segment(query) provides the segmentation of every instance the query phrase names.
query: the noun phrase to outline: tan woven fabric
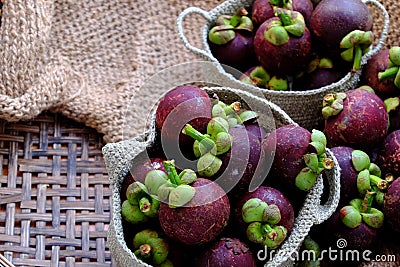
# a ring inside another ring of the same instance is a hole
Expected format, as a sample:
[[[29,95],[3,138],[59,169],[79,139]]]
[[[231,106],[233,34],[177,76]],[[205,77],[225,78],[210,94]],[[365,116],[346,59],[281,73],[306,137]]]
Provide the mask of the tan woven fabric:
[[[142,1],[134,0],[93,0],[83,1],[61,0],[6,0],[2,12],[2,25],[0,29],[0,118],[8,120],[29,119],[50,108],[98,130],[105,134],[106,141],[113,142],[118,141],[128,136],[134,136],[142,131],[142,127],[131,127],[129,133],[123,133],[124,114],[129,101],[145,81],[154,74],[169,66],[198,59],[195,55],[185,48],[178,36],[176,28],[176,18],[186,7],[195,6],[209,11],[224,1],[218,0],[195,1],[191,0]],[[381,0],[391,15],[391,25],[387,45],[399,45],[399,34],[400,18],[399,14],[400,2],[396,0]],[[206,22],[199,16],[193,16],[184,21],[188,38],[195,44],[200,44],[202,26]],[[140,120],[149,114],[137,114],[136,119]],[[142,104],[148,103],[145,97]]]

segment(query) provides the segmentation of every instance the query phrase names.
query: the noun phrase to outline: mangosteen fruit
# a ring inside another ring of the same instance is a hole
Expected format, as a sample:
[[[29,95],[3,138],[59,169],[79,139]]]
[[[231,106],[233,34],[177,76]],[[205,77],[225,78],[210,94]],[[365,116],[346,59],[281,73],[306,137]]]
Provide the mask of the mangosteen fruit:
[[[265,155],[271,155],[275,154],[271,169],[265,182],[272,185],[285,192],[307,191],[311,189],[320,173],[326,169],[333,169],[333,160],[326,156],[325,150],[326,146],[326,138],[323,132],[315,129],[311,132],[304,128],[298,125],[286,125],[278,128],[266,136],[262,144]]]
[[[261,126],[257,123],[253,123],[251,124],[246,124],[245,127],[248,132],[248,133],[252,134],[257,137],[260,143],[262,142],[265,137],[266,137],[267,133],[264,127]]]
[[[383,100],[370,90],[371,88],[361,87],[349,90],[344,93],[331,93],[326,95],[323,100],[322,114],[325,120],[324,132],[328,141],[328,146],[332,147],[337,146],[348,146],[356,149],[369,150],[384,139],[388,131],[388,114]]]
[[[224,191],[218,184],[207,179],[201,178],[197,178],[196,182],[191,184],[195,192],[190,201],[183,206],[178,207],[172,206],[168,203],[161,202],[159,213],[159,221],[163,230],[168,237],[177,242],[189,245],[201,245],[214,240],[219,236],[226,226],[228,222],[230,214],[230,205],[229,200]]]
[[[376,54],[371,57],[367,62],[363,69],[361,79],[362,83],[369,86],[374,89],[377,95],[383,98],[394,97],[398,95],[400,88],[396,87],[394,83],[395,76],[396,72],[389,68],[389,62],[391,66],[394,63],[390,63],[389,54],[389,49],[388,48],[381,50]]]
[[[237,69],[244,72],[248,67],[256,61],[253,46],[253,21],[248,17],[248,13],[245,8],[240,8],[236,14],[232,16],[224,15],[219,16],[215,25],[210,30],[208,34],[208,42],[211,51],[214,56],[221,63]]]
[[[193,140],[187,136],[181,133],[181,131],[186,124],[189,123],[194,127],[200,131],[206,131],[207,124],[211,117],[211,100],[208,94],[196,86],[186,85],[176,87],[165,94],[157,106],[155,120],[156,128],[160,131],[161,144],[167,157],[178,159],[186,148],[191,147],[193,143]]]
[[[384,197],[383,212],[385,216],[385,222],[389,229],[399,234],[400,234],[400,179],[397,179],[393,181],[393,182],[389,187]]]
[[[314,8],[311,0],[295,0],[291,1],[287,0],[254,0],[252,7],[251,17],[254,24],[257,29],[263,22],[275,15],[275,8],[283,8],[297,11],[301,13],[304,17],[307,24],[309,23],[312,13]]]
[[[257,267],[257,262],[255,257],[248,245],[237,238],[222,237],[218,240],[213,242],[198,255],[193,262],[195,267],[217,267],[236,266]]]
[[[340,80],[343,76],[342,71],[334,67],[332,60],[328,58],[316,58],[310,62],[305,72],[298,76],[296,76],[293,85],[294,90],[302,90],[300,91],[315,89],[323,87],[336,82]]]
[[[247,84],[253,85],[257,87],[268,89],[276,91],[284,91],[289,88],[288,79],[283,76],[270,75],[262,66],[253,66],[242,74],[239,78],[240,81]]]
[[[247,239],[254,243],[267,246],[270,249],[274,249],[280,246],[280,245],[292,231],[294,223],[294,210],[288,198],[281,192],[275,188],[264,186],[259,186],[255,191],[245,193],[239,197],[239,201],[235,204],[234,213],[235,220],[242,232],[246,235]]]
[[[310,30],[319,42],[324,45],[331,55],[338,56],[341,52],[340,44],[343,38],[351,32],[355,30],[366,31],[371,31],[373,24],[373,18],[370,10],[364,2],[360,0],[321,0],[315,8],[311,16],[310,25]]]
[[[378,163],[385,175],[390,174],[396,178],[400,176],[400,130],[396,130],[387,135],[384,140],[382,144],[380,144],[378,151]]]
[[[307,63],[311,55],[312,47],[311,35],[305,24],[303,15],[297,11],[293,11],[277,8],[276,11],[276,16],[269,19],[262,23],[256,32],[254,39],[254,50],[258,60],[264,69],[276,75],[292,75],[300,71]]]
[[[375,208],[370,207],[369,204],[365,205],[365,201],[361,199],[353,199],[349,205],[345,206],[338,210],[324,223],[326,226],[326,232],[330,237],[331,245],[335,246],[339,240],[345,240],[346,244],[346,249],[352,250],[357,249],[358,251],[373,250],[374,246],[378,243],[380,236],[379,234],[384,222],[384,217],[382,212]]]
[[[169,252],[169,245],[164,239],[159,237],[157,231],[149,229],[146,229],[139,232],[134,236],[133,241],[133,251],[136,257],[145,262],[153,265],[160,266],[171,266],[171,262],[167,259]]]
[[[384,103],[386,107],[387,113],[388,111],[389,121],[389,126],[388,133],[395,131],[400,129],[400,97],[396,96],[395,97],[391,97],[384,99]]]

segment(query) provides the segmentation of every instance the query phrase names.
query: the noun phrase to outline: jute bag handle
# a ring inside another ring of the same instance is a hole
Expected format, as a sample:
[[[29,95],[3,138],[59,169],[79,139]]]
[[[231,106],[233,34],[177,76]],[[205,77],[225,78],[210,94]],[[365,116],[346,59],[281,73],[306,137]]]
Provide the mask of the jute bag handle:
[[[2,9],[2,23],[0,30],[0,118],[10,121],[33,118],[41,112],[69,100],[80,93],[83,86],[83,80],[78,73],[74,72],[65,58],[57,52],[50,54],[46,45],[49,38],[54,7],[54,0],[14,0],[5,2]]]

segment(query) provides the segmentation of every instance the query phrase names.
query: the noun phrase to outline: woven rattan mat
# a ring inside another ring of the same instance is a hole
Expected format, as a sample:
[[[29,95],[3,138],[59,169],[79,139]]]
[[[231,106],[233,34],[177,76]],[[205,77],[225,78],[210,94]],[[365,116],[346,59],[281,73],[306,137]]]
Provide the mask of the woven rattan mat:
[[[111,256],[106,244],[106,234],[110,218],[110,199],[111,191],[101,152],[102,136],[93,129],[66,118],[59,114],[45,113],[28,122],[12,123],[0,122],[0,160],[2,167],[0,178],[0,252],[16,266],[111,266]]]

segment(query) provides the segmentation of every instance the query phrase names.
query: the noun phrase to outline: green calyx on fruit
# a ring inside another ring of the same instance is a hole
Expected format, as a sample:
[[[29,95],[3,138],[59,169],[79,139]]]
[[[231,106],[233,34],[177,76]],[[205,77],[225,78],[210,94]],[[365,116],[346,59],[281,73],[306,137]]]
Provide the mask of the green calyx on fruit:
[[[284,91],[288,90],[288,86],[289,87],[287,79],[286,79],[282,77],[272,76],[269,82],[268,83],[267,88],[271,90],[278,91]]]
[[[199,158],[197,164],[198,173],[202,176],[205,177],[211,177],[216,174],[221,167],[222,165],[222,160],[217,157],[211,153],[206,153]]]
[[[287,229],[285,227],[277,225],[281,219],[281,214],[278,206],[273,204],[269,205],[265,202],[257,198],[251,198],[245,202],[242,208],[242,217],[245,222],[249,224],[247,228],[247,236],[250,241],[255,243],[262,244],[266,246],[270,249],[276,248],[283,242],[286,237],[287,233]]]
[[[249,241],[256,243],[261,244],[265,246],[269,249],[275,249],[279,247],[282,242],[286,239],[287,233],[287,229],[283,226],[272,226],[268,224],[264,224],[260,222],[253,222],[248,225],[246,233]]]
[[[273,204],[269,205],[265,202],[257,198],[252,198],[245,202],[242,208],[242,218],[246,223],[257,222],[255,221],[267,223],[271,225],[274,225],[280,222],[281,214],[278,206],[274,205]]]
[[[167,261],[169,251],[169,247],[167,242],[163,239],[158,237],[158,232],[148,229],[146,229],[139,232],[134,236],[133,240],[133,244],[134,254],[140,259],[152,264],[156,265],[160,265]]]
[[[324,57],[325,58],[316,58],[314,59],[309,63],[306,71],[307,73],[311,73],[317,70],[318,69],[332,69],[334,66],[332,60],[328,58]]]
[[[189,124],[186,124],[184,128],[182,129],[182,133],[191,137],[198,142],[203,147],[198,150],[203,152],[201,153],[207,153],[213,150],[214,149],[216,149],[216,145],[209,135],[202,134]]]
[[[164,200],[162,201],[168,200],[167,202],[171,208],[181,207],[187,204],[194,197],[196,189],[188,184],[190,184],[196,181],[197,177],[196,173],[192,170],[188,169],[184,169],[178,176],[175,165],[174,160],[170,160],[168,161],[164,161],[164,167],[169,179],[169,181],[159,187],[157,193],[158,198]]]
[[[394,77],[394,83],[397,88],[400,88],[400,47],[398,46],[394,46],[389,49],[389,56],[388,69],[382,72],[378,73],[378,77],[379,81],[383,81],[390,78]]]
[[[313,129],[311,135],[311,141],[309,144],[309,149],[310,153],[305,154],[303,157],[306,167],[303,168],[295,178],[295,186],[301,190],[306,191],[310,190],[315,183],[317,178],[324,170],[328,170],[333,168],[334,164],[333,160],[326,156],[326,146],[327,142],[325,134],[321,131]]]
[[[243,75],[240,79],[242,82],[248,84],[256,86],[262,88],[266,88],[271,90],[280,91],[287,90],[289,86],[287,81],[284,77],[272,76],[261,66],[257,66],[248,74],[250,75]]]
[[[269,3],[274,6],[282,8],[285,8],[292,9],[290,8],[291,2],[290,0],[269,0]]]
[[[363,222],[369,226],[373,228],[379,228],[383,226],[384,220],[384,215],[381,211],[377,209],[372,207],[374,199],[375,192],[368,192],[364,197],[364,199],[357,198],[350,201],[350,205],[343,207],[340,211],[340,217],[342,221],[347,227],[351,228],[355,228],[359,226]]]
[[[346,61],[353,62],[353,66],[352,71],[356,71],[360,70],[361,66],[361,59],[364,54],[368,52],[372,44],[374,39],[372,31],[368,31],[354,30],[346,35],[340,42],[340,48],[345,50],[341,53],[341,57]]]
[[[253,31],[253,25],[252,20],[248,17],[248,13],[245,8],[241,8],[235,15],[231,16],[226,15],[222,15],[217,18],[216,25],[209,30],[208,36],[209,40],[214,44],[221,45],[225,44],[229,42],[235,38],[235,31],[239,30],[251,32]]]
[[[148,221],[148,218],[154,218],[158,216],[158,211],[160,204],[159,200],[149,194],[148,188],[143,184],[137,181],[129,185],[126,192],[127,199],[123,202],[121,210],[122,217],[127,221],[133,224],[139,224]]]
[[[390,112],[395,110],[399,107],[400,103],[400,98],[398,97],[391,97],[386,99],[385,98],[384,102],[387,112],[390,113]]]
[[[329,119],[329,117],[335,116],[339,114],[343,109],[343,104],[345,97],[346,99],[346,94],[344,93],[330,93],[324,96],[322,106],[323,106],[322,111],[322,115],[325,120]]]

